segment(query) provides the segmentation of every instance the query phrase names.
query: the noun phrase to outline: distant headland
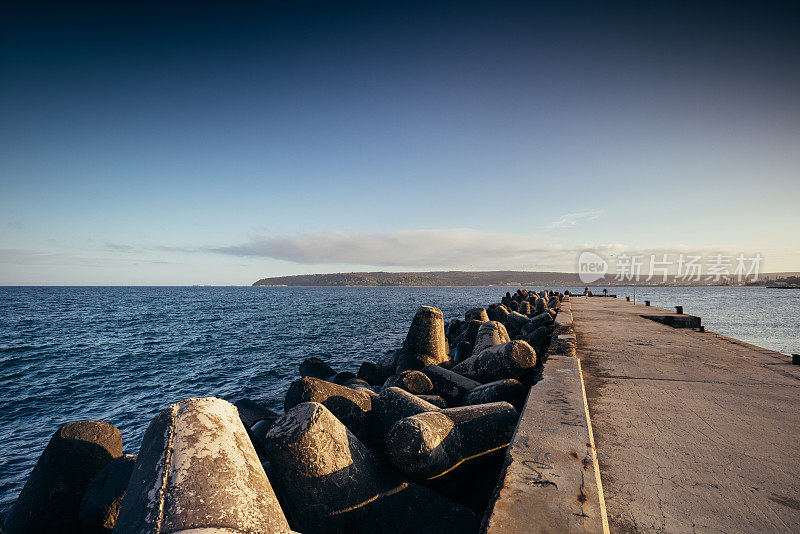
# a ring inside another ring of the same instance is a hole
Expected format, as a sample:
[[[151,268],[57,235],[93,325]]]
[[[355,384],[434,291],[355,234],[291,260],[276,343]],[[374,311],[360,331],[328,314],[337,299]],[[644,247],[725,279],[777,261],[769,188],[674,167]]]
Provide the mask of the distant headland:
[[[585,286],[577,273],[517,271],[430,271],[428,272],[361,272],[299,275],[263,278],[254,282],[252,286],[356,286],[360,287],[399,286],[425,286],[429,287],[464,286],[545,286],[568,287]],[[636,285],[661,286],[694,286],[745,285],[733,282],[706,280],[687,280],[677,277],[670,276],[665,283],[660,276],[650,281],[639,280]],[[620,286],[628,286],[633,283],[628,280],[616,280],[614,275],[609,274],[589,285]],[[761,285],[795,273],[771,273],[762,275],[758,283],[751,283],[747,285]]]

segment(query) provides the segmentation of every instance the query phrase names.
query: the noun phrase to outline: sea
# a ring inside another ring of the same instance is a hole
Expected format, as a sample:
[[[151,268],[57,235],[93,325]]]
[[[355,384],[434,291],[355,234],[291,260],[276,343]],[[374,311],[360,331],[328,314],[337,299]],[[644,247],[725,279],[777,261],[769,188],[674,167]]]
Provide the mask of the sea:
[[[0,514],[4,514],[16,498],[50,437],[61,424],[77,420],[102,420],[115,424],[123,435],[125,452],[136,453],[147,425],[156,414],[171,403],[190,397],[215,396],[234,402],[247,396],[280,411],[287,386],[298,376],[298,365],[305,357],[316,356],[328,361],[336,370],[356,372],[361,361],[373,359],[401,345],[415,311],[422,304],[441,308],[446,320],[462,316],[467,309],[496,302],[511,288],[499,287],[0,287]],[[636,300],[667,308],[682,305],[687,313],[701,316],[707,329],[785,354],[800,353],[800,291],[757,287],[636,287]],[[634,288],[610,287],[608,292],[633,297]],[[582,292],[583,288],[554,288]]]

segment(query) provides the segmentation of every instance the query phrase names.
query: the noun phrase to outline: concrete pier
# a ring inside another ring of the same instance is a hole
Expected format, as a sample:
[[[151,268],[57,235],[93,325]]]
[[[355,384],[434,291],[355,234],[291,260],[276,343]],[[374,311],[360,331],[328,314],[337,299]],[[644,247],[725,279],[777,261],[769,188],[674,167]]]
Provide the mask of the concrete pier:
[[[640,315],[678,315],[673,312],[617,299],[572,297],[572,308],[578,357],[581,362],[611,532],[752,532],[759,531],[800,532],[800,375],[800,368],[791,365],[790,357],[717,334],[661,324]]]

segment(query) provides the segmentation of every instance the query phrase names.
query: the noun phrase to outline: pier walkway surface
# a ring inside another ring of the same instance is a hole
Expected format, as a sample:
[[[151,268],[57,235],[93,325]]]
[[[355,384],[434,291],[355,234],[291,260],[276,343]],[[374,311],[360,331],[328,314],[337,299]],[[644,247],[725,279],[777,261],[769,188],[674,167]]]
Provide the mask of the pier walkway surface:
[[[765,531],[800,532],[800,366],[792,366],[788,356],[712,333],[671,327],[640,317],[644,314],[675,314],[669,311],[610,298],[571,297],[578,356],[581,362],[611,532],[742,532]],[[771,317],[775,321],[798,319],[794,317]],[[767,302],[763,313],[770,314]]]

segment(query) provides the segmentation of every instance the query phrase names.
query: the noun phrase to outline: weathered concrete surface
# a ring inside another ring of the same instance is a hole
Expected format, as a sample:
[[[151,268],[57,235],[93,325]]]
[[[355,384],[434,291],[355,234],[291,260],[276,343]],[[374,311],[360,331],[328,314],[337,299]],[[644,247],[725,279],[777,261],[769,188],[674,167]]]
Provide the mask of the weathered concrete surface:
[[[562,332],[571,329],[573,325],[573,316],[571,310],[571,302],[570,297],[565,297],[564,301],[561,304],[559,311],[554,320],[554,329]]]
[[[47,533],[79,533],[81,529],[79,514],[81,500],[92,479],[114,459],[122,456],[123,446],[120,431],[110,423],[94,421],[79,421],[63,425],[56,431],[38,461],[5,521],[5,530],[10,534]]]
[[[519,412],[524,405],[528,392],[528,388],[516,379],[504,379],[479,386],[470,391],[464,398],[464,404],[471,405],[498,402],[507,402],[513,405]]]
[[[324,404],[336,417],[361,438],[369,437],[373,422],[373,415],[372,396],[361,391],[311,377],[306,377],[292,382],[285,396],[284,403],[284,409],[286,413],[297,404],[305,402],[318,402]]]
[[[398,421],[406,417],[429,411],[438,411],[440,408],[413,394],[407,391],[397,387],[390,387],[383,390],[377,399],[376,406],[376,419],[381,432],[384,436],[392,426]]]
[[[440,309],[429,306],[420,306],[415,314],[399,355],[398,356],[395,374],[407,370],[421,369],[430,364],[440,364],[449,360],[444,326],[443,315]]]
[[[611,530],[615,532],[665,531],[738,532],[769,531],[800,532],[800,368],[791,366],[790,357],[715,334],[672,328],[638,316],[655,308],[616,299],[574,297],[571,302],[579,356],[581,360]],[[774,320],[797,320],[786,316]]]
[[[422,370],[431,380],[434,386],[435,393],[441,396],[447,401],[449,405],[459,404],[462,399],[468,392],[481,384],[476,381],[449,370],[436,365],[431,365]]]
[[[111,462],[92,480],[83,496],[80,509],[81,534],[111,534],[115,525],[120,509],[137,457],[129,454],[115,459]]]
[[[390,376],[384,384],[383,389],[391,387],[398,387],[414,394],[430,394],[433,390],[433,385],[429,377],[420,371],[416,370],[407,370],[395,375]]]
[[[442,476],[472,459],[488,454],[506,447],[509,443],[518,419],[518,412],[506,401],[484,404],[451,408],[438,411],[427,411],[400,420],[392,426],[387,435],[386,442],[387,456],[397,469],[415,478],[431,480]]]
[[[356,438],[324,405],[317,403],[301,403],[289,410],[270,430],[266,438],[269,460],[274,469],[273,479],[290,515],[303,533],[380,533],[387,532],[402,533],[435,532],[450,533],[475,532],[479,520],[473,512],[447,499],[428,488],[404,480],[382,460]]]
[[[494,500],[486,514],[482,530],[489,533],[546,532],[603,532],[603,515],[586,415],[578,360],[574,357],[553,355],[545,366],[542,379],[531,389],[506,457],[506,466]]]
[[[478,329],[473,349],[473,354],[476,355],[485,349],[489,347],[506,343],[511,341],[508,333],[505,327],[502,323],[494,321],[488,321],[481,324]]]
[[[551,355],[560,355],[575,356],[576,352],[576,342],[573,327],[573,318],[570,297],[565,296],[557,315],[555,317],[550,341],[544,357],[546,361]]]
[[[530,377],[536,370],[536,353],[533,347],[525,341],[515,340],[503,344],[487,347],[478,353],[474,353],[471,357],[452,368],[453,372],[482,383],[487,383],[508,378],[523,380]]]
[[[124,498],[114,532],[120,534],[166,534],[195,529],[222,529],[249,534],[269,532],[286,532],[290,530],[276,496],[252,445],[235,406],[223,400],[209,397],[189,399],[172,405],[158,414],[148,427]]]

